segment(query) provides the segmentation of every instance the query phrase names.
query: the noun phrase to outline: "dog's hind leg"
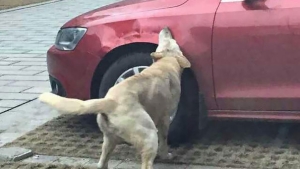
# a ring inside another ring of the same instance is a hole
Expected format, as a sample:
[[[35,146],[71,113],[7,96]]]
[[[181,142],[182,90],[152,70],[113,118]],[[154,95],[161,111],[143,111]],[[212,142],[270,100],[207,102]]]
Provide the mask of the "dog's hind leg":
[[[112,153],[117,144],[116,139],[118,139],[110,136],[106,136],[104,135],[103,139],[104,139],[102,147],[102,151],[100,159],[97,165],[97,168],[102,169],[108,169],[108,163],[110,156]]]
[[[99,126],[99,127],[103,134],[103,138],[102,151],[100,159],[97,165],[97,168],[102,169],[108,169],[108,162],[111,154],[116,146],[120,141],[120,138],[115,135],[110,131],[108,118],[107,116],[102,114],[98,114],[97,118],[97,122]]]

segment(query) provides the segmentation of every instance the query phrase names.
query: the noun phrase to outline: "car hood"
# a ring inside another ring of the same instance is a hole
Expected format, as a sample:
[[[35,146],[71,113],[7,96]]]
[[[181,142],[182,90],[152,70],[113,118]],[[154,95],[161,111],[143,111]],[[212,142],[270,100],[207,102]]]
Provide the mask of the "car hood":
[[[86,22],[99,19],[110,16],[126,14],[141,12],[154,10],[161,9],[170,8],[182,5],[184,3],[189,0],[124,0],[119,2],[104,6],[86,13],[85,13],[74,18],[65,24],[63,27],[65,27],[84,26]]]

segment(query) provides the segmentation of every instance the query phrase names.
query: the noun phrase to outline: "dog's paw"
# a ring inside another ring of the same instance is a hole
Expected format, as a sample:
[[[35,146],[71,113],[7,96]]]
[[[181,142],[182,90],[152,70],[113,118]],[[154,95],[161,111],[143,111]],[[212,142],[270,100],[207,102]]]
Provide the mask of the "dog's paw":
[[[157,156],[159,159],[166,160],[172,160],[173,158],[173,157],[172,153],[164,153],[163,155],[161,154]]]
[[[167,155],[167,159],[170,160],[174,159],[173,158],[173,154],[172,153],[168,153]]]
[[[97,163],[97,169],[108,169],[108,166],[105,166],[105,165],[101,163]]]

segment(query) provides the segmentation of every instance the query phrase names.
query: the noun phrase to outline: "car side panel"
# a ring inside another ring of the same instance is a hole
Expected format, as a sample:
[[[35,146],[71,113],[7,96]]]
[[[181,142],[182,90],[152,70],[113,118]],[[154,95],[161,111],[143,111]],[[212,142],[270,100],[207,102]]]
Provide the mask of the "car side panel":
[[[201,91],[200,92],[204,94],[206,103],[209,109],[216,109],[216,104],[214,96],[214,87],[212,74],[211,45],[212,29],[215,12],[219,4],[220,0],[204,0],[200,1],[190,0],[180,7],[148,12],[144,12],[143,14],[131,15],[123,15],[116,18],[110,18],[111,22],[103,23],[102,19],[99,24],[91,23],[85,38],[80,44],[82,49],[89,48],[96,55],[103,57],[106,53],[119,46],[135,42],[148,42],[158,44],[158,34],[161,29],[166,26],[170,27],[173,35],[178,42],[187,58],[191,61],[193,70],[197,79]]]
[[[290,0],[267,0],[265,6],[270,9],[263,8],[254,10],[247,8],[240,2],[230,2],[226,3],[222,2],[217,12],[214,31],[213,46],[214,74],[216,86],[216,96],[219,109],[224,110],[266,111],[291,111],[300,110],[300,52],[299,48],[300,42],[300,1]]]

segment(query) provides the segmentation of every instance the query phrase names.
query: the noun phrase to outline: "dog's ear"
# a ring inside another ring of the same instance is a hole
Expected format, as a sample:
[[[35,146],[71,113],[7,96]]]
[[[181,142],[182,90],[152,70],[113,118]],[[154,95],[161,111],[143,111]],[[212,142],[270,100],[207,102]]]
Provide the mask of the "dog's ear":
[[[182,68],[190,68],[191,67],[191,63],[184,57],[176,57],[179,64]]]
[[[162,58],[163,57],[163,53],[161,52],[153,52],[149,55],[153,58],[152,59],[156,61]]]

